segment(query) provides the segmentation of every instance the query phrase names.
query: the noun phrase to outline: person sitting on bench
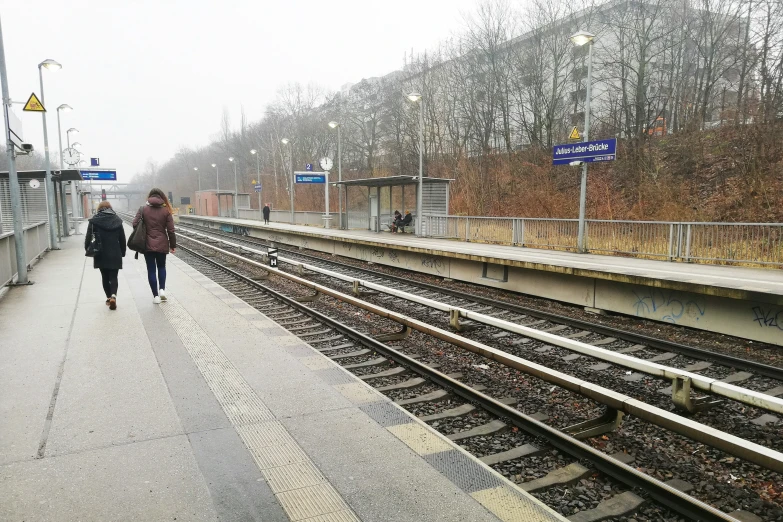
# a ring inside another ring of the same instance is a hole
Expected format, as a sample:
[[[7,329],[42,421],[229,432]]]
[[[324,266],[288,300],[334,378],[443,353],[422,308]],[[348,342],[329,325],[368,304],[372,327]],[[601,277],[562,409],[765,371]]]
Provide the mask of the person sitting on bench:
[[[389,225],[389,228],[392,233],[396,232],[402,221],[402,215],[398,210],[394,210],[394,215],[392,221]]]
[[[412,221],[412,216],[409,210],[406,210],[406,214],[405,216],[397,227],[398,230],[402,228],[404,233],[404,228],[411,225]]]

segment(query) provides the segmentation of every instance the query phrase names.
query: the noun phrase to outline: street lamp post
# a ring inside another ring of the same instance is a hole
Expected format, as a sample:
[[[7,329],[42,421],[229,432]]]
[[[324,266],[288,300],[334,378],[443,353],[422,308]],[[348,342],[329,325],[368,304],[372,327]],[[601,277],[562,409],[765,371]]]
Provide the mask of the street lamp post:
[[[339,184],[342,180],[341,171],[341,126],[339,122],[332,121],[328,124],[331,129],[337,129],[337,152],[338,172],[338,202],[339,228],[344,229],[343,218],[342,185]]]
[[[586,89],[585,112],[585,124],[583,136],[583,142],[589,141],[591,97],[592,65],[592,52],[593,42],[595,35],[586,31],[579,31],[570,37],[572,43],[577,46],[588,44],[588,73]],[[577,248],[579,253],[584,253],[586,249],[585,240],[585,217],[586,199],[588,168],[588,162],[583,162],[582,167],[578,229],[578,241]]]
[[[406,95],[410,101],[419,103],[419,174],[417,196],[417,210],[415,230],[417,235],[421,235],[422,231],[423,217],[423,159],[424,137],[424,122],[423,118],[424,106],[424,102],[420,93],[415,92]]]
[[[58,135],[59,155],[60,170],[64,169],[63,155],[60,112],[70,112],[73,108],[67,104],[61,104],[57,109]],[[71,202],[73,217],[77,217],[78,196],[77,193],[77,185],[76,181],[70,181],[71,189]],[[76,224],[74,227],[76,233],[78,232]],[[66,228],[66,236],[67,234],[67,226]]]
[[[71,147],[70,138],[70,134],[73,133],[79,133],[79,130],[75,128],[71,128],[66,131],[67,147],[69,148]]]
[[[260,171],[260,158],[257,149],[251,149],[250,152],[252,155],[256,156],[257,164],[257,174],[256,181],[257,179],[257,184],[261,184]],[[258,191],[259,212],[262,213],[262,192]],[[263,184],[262,187],[263,189]],[[254,189],[255,191],[255,186]]]
[[[229,157],[229,162],[233,163],[235,179],[235,191],[233,199],[234,213],[234,217],[238,219],[238,212],[237,197],[238,193],[237,172],[237,167],[233,157]]]
[[[48,134],[46,120],[46,112],[41,112],[43,125],[44,149],[44,157],[46,172],[45,182],[48,214],[50,249],[55,250],[60,249],[57,244],[55,214],[55,203],[49,157]],[[44,89],[42,72],[43,68],[54,71],[61,69],[63,65],[49,58],[38,64],[41,98],[41,103],[45,105]]]
[[[218,217],[220,217],[221,213],[220,199],[219,180],[219,167],[216,163],[212,163],[211,166],[216,169],[216,192],[218,204]]]
[[[292,158],[293,152],[293,146],[289,150],[289,188],[290,204],[291,224],[294,225],[295,223],[294,194],[294,178]],[[284,145],[288,145],[291,141],[287,138],[282,138],[280,142]]]
[[[197,171],[198,183],[198,187],[199,193],[202,189],[201,188],[201,182],[200,173],[198,173],[198,167],[193,167],[193,169],[196,173]]]

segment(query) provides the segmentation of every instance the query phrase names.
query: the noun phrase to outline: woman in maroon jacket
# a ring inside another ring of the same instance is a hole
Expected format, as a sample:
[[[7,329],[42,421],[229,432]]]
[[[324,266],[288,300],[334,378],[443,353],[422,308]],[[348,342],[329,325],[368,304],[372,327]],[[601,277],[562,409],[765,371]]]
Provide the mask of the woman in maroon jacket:
[[[154,187],[150,192],[145,206],[141,207],[133,221],[134,228],[143,215],[146,228],[146,251],[144,255],[147,267],[149,283],[154,297],[153,302],[158,304],[166,300],[165,290],[166,278],[166,254],[175,252],[176,244],[175,229],[169,201],[163,191]]]

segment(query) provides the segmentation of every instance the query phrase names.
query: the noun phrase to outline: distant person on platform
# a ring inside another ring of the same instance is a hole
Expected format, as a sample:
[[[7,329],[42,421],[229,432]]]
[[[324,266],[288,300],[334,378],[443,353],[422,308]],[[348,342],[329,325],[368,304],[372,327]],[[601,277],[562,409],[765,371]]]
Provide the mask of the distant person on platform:
[[[122,269],[123,261],[126,251],[126,242],[122,219],[114,212],[109,201],[102,201],[97,208],[97,213],[90,219],[85,237],[85,251],[92,244],[95,253],[93,259],[94,269],[100,269],[103,287],[106,297],[106,305],[112,310],[116,310],[116,303],[118,287],[118,271]]]
[[[270,205],[268,202],[263,208],[263,212],[264,224],[269,224],[270,214],[271,210]]]
[[[176,241],[175,230],[170,203],[163,191],[154,187],[150,192],[146,204],[139,209],[133,221],[134,229],[143,215],[146,228],[146,250],[144,254],[148,275],[148,281],[153,294],[153,303],[158,304],[166,300],[166,257],[168,253],[174,254],[176,249]]]

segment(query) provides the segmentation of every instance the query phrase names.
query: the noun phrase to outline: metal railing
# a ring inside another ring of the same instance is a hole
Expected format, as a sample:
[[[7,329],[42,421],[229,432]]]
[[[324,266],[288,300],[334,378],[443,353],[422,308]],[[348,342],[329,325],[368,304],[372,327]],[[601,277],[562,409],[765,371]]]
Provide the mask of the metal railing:
[[[585,243],[587,252],[613,254],[633,257],[718,263],[751,264],[783,266],[783,223],[732,223],[586,220]],[[423,232],[424,236],[557,250],[577,251],[578,219],[511,218],[459,216],[434,216],[424,215]]]
[[[45,220],[37,223],[26,225],[23,229],[23,234],[27,259],[25,261],[29,265],[49,248],[48,224]],[[17,275],[16,252],[16,248],[13,231],[8,233],[0,234],[0,287],[13,282]]]

